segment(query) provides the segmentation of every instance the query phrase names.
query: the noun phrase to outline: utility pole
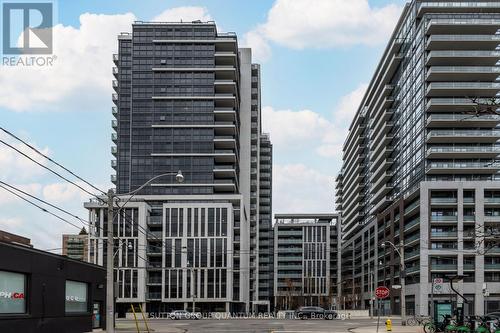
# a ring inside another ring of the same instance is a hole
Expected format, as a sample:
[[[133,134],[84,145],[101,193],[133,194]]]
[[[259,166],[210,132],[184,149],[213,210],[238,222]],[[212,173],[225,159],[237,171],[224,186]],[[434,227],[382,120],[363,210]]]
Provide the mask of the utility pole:
[[[406,308],[405,293],[406,295],[405,288],[405,279],[406,273],[405,269],[404,252],[404,243],[402,239],[401,238],[399,245],[400,251],[399,256],[400,254],[400,262],[401,268],[400,266],[401,284],[401,295],[400,293],[401,310],[402,326],[406,326]]]
[[[195,289],[196,285],[194,279],[194,267],[191,267],[191,284],[192,302],[192,311],[194,314],[195,310],[195,296],[196,298]]]
[[[107,195],[108,210],[107,223],[107,270],[106,293],[106,333],[114,333],[114,258],[113,251],[114,247],[113,232],[113,203],[114,193],[112,189],[109,189]]]
[[[372,269],[369,273],[370,292],[370,317],[372,320],[374,311],[373,302],[373,289],[374,279],[373,272]],[[371,263],[370,266],[371,268]]]

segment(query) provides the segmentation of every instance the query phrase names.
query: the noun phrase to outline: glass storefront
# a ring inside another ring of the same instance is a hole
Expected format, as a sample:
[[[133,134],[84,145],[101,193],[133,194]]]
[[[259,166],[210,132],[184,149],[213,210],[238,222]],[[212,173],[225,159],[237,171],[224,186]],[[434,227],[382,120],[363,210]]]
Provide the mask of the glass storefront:
[[[4,271],[0,271],[0,314],[21,314],[26,313],[26,275],[21,273],[17,273]]]
[[[87,283],[66,280],[66,286],[65,309],[66,313],[85,313],[89,312],[88,301],[88,287]]]

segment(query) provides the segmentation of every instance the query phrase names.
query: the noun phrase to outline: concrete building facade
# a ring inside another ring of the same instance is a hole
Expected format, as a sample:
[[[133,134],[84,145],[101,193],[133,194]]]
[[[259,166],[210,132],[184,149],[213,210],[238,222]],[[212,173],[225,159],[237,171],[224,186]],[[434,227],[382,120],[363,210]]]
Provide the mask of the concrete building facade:
[[[119,52],[114,56],[115,68],[113,119],[112,152],[116,159],[111,162],[117,174],[112,176],[121,202],[117,202],[115,216],[115,279],[119,282],[118,311],[125,312],[131,303],[143,303],[148,312],[163,312],[175,309],[194,309],[202,311],[250,311],[258,299],[256,285],[259,274],[257,262],[258,234],[251,231],[258,229],[259,215],[259,182],[260,102],[260,67],[252,63],[251,49],[239,48],[235,33],[218,33],[215,22],[193,22],[176,23],[135,22],[131,32],[118,36]],[[106,207],[97,199],[84,204],[90,213],[89,255],[91,262],[106,264]],[[174,177],[178,170],[182,171],[185,182],[177,184]],[[131,197],[131,193],[153,178],[154,180]]]
[[[274,229],[274,287],[275,309],[280,310],[294,310],[301,306],[321,306],[325,308],[335,308],[339,305],[338,290],[338,276],[340,268],[338,265],[340,237],[340,217],[336,214],[276,214]]]
[[[407,312],[426,315],[431,311],[431,283],[434,278],[463,275],[464,279],[458,285],[469,301],[465,307],[467,313],[479,315],[500,308],[500,271],[497,239],[485,236],[483,231],[496,227],[499,168],[499,117],[487,110],[497,108],[486,104],[496,99],[500,90],[498,79],[499,41],[497,32],[500,27],[500,1],[425,1],[413,0],[406,5],[350,127],[343,149],[343,166],[336,179],[336,206],[342,217],[342,297],[350,308],[368,308],[374,286],[400,284],[400,271],[404,271],[407,288],[406,296]],[[387,312],[400,313],[400,290],[392,290],[390,299],[381,305]],[[391,246],[380,247],[385,240],[404,247],[405,267],[399,268],[399,257]],[[433,297],[435,302],[447,300],[462,302],[452,292]],[[489,297],[483,297],[483,288],[489,290]]]

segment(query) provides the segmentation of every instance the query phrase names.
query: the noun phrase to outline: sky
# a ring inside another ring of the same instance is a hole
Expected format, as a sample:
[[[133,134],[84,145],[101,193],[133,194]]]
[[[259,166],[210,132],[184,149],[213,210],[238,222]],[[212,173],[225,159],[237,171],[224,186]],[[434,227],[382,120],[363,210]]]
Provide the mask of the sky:
[[[334,179],[341,166],[342,147],[347,131],[404,5],[404,0],[198,0],[171,1],[165,0],[58,0],[53,31],[55,61],[53,66],[31,67],[0,65],[0,125],[22,138],[99,188],[110,188],[111,156],[112,54],[117,52],[117,34],[131,31],[132,21],[170,21],[215,20],[220,31],[237,33],[239,47],[251,47],[254,61],[261,64],[262,80],[262,131],[270,133],[273,144],[273,213],[334,212]],[[11,184],[85,219],[88,215],[82,205],[89,195],[0,144],[0,181]],[[43,249],[61,248],[61,233],[76,233],[77,229],[27,204],[0,188],[0,229],[31,238],[35,247]],[[20,149],[44,165],[53,166],[1,132],[0,139]]]

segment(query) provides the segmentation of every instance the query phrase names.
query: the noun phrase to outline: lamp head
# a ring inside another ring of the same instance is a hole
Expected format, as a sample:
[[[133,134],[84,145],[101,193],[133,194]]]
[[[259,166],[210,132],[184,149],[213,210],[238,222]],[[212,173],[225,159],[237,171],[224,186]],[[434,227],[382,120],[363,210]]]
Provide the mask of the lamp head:
[[[175,177],[177,182],[179,183],[183,183],[184,181],[184,175],[183,177],[182,173],[180,169]]]
[[[382,248],[385,248],[386,244],[385,242],[382,242],[381,245]]]
[[[128,244],[128,248],[129,250],[133,250],[133,245],[130,241]]]

